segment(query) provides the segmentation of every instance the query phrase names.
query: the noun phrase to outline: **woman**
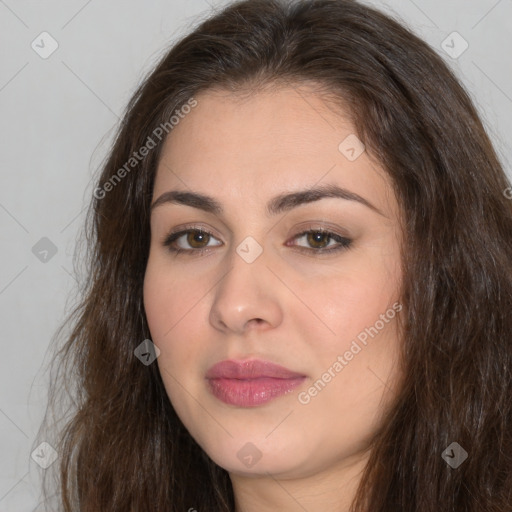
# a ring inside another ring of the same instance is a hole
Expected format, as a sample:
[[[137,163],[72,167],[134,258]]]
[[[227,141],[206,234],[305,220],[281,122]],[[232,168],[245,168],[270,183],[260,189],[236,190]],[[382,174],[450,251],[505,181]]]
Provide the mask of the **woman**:
[[[91,210],[89,279],[83,301],[72,317],[74,328],[58,360],[64,379],[77,378],[76,411],[63,430],[58,448],[63,511],[267,511],[512,511],[512,205],[506,193],[510,186],[469,97],[437,54],[410,32],[380,12],[350,0],[277,1],[252,0],[230,4],[172,47],[134,95],[96,188]]]

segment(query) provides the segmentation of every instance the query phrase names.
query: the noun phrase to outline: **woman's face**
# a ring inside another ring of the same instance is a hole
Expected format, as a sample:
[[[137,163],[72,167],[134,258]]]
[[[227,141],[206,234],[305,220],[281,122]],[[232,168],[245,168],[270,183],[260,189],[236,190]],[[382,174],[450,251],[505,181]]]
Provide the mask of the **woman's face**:
[[[399,291],[401,281],[399,211],[388,175],[371,160],[354,135],[354,128],[309,88],[281,88],[241,98],[225,91],[209,91],[197,96],[197,106],[176,125],[165,142],[156,177],[151,218],[151,245],[144,285],[144,302],[152,340],[161,351],[157,363],[170,401],[188,431],[215,462],[235,475],[272,475],[288,479],[334,470],[360,459],[397,389],[399,344],[397,322],[401,310]]]

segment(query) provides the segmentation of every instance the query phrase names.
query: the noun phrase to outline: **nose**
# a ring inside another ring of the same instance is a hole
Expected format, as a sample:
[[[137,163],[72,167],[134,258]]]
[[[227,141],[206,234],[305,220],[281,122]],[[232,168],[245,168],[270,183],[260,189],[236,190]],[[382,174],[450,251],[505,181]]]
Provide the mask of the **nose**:
[[[209,319],[211,325],[216,329],[225,333],[243,334],[249,329],[265,330],[277,327],[282,321],[282,309],[278,295],[278,282],[273,274],[266,266],[265,250],[255,261],[249,263],[233,250],[229,263],[229,270],[220,281],[216,290],[210,312]]]

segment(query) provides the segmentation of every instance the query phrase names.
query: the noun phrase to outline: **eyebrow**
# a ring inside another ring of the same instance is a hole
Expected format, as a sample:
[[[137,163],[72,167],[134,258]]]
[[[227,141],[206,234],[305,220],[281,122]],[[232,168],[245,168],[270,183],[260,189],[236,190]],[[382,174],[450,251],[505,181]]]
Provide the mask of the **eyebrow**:
[[[326,198],[336,198],[358,202],[371,209],[382,216],[386,217],[383,212],[364,198],[353,192],[332,184],[281,194],[271,199],[267,204],[267,211],[269,215],[276,215],[280,213],[287,212],[299,206]],[[154,201],[151,206],[151,211],[162,204],[171,203],[184,205],[200,209],[206,212],[218,215],[222,214],[224,210],[220,202],[213,198],[203,194],[191,192],[174,190],[165,192]]]

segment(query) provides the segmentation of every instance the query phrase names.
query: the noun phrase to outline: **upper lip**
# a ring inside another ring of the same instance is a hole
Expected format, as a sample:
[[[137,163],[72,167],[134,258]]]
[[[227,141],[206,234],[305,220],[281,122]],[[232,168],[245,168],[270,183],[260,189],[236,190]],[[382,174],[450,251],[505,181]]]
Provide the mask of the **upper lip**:
[[[251,360],[228,360],[222,361],[214,365],[207,371],[206,376],[207,379],[225,378],[230,379],[242,379],[271,378],[289,379],[305,377],[305,375],[293,371],[269,361],[253,359]]]

